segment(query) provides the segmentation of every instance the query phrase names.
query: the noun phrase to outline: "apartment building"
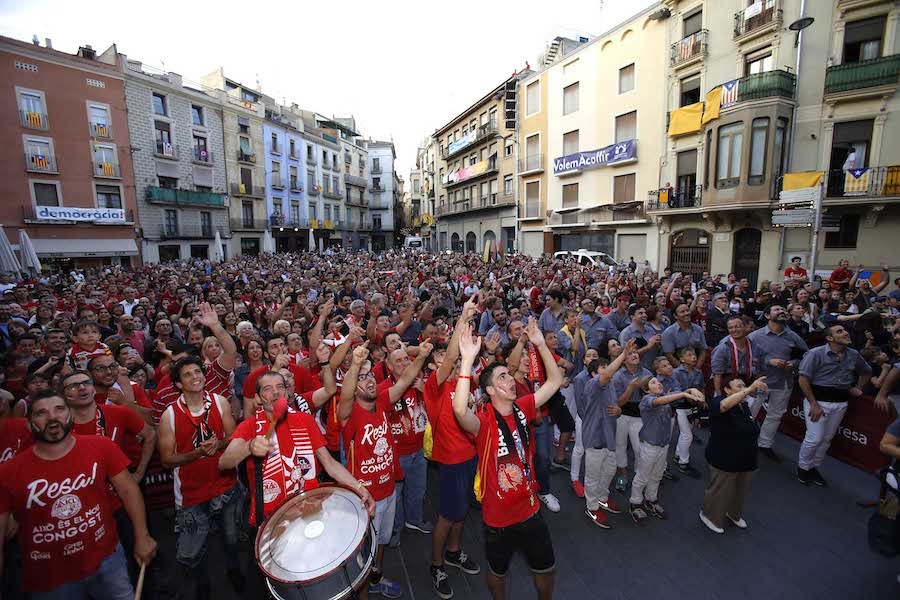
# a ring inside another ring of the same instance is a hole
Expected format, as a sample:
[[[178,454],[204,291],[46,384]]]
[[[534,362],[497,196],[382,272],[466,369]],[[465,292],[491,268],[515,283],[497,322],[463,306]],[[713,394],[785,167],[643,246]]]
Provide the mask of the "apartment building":
[[[665,151],[665,139],[659,134],[665,127],[665,99],[658,91],[658,82],[665,79],[665,65],[661,51],[666,35],[665,25],[653,16],[660,7],[655,5],[592,40],[555,38],[543,58],[544,68],[519,82],[518,193],[520,200],[521,250],[532,255],[563,250],[586,249],[605,252],[624,261],[649,259],[656,265],[656,227],[644,211],[644,197],[637,191],[646,185],[656,186],[660,157]]]
[[[423,248],[429,251],[434,252],[438,250],[437,244],[435,210],[435,153],[436,148],[434,139],[429,136],[425,138],[417,149],[415,167],[410,174],[411,219],[413,227],[423,239]]]
[[[265,184],[267,180],[263,134],[265,111],[260,92],[225,76],[223,68],[218,69],[202,77],[201,84],[205,87],[216,91],[223,114],[223,139],[225,169],[228,188],[230,228],[232,233],[230,254],[245,254],[256,255],[265,250],[263,246],[264,233],[268,225],[268,219]]]
[[[394,210],[399,188],[397,176],[395,170],[396,152],[393,142],[368,140],[367,145],[369,152],[369,174],[370,210],[372,221],[371,245],[373,251],[381,251],[393,247],[395,243]]]
[[[371,248],[371,236],[372,222],[369,209],[368,181],[366,171],[368,156],[367,142],[358,131],[355,117],[345,117],[321,121],[320,125],[325,134],[337,139],[341,147],[339,162],[342,167],[343,188],[342,203],[335,217],[341,238],[341,244],[346,248],[367,250]]]
[[[516,138],[514,113],[517,83],[531,72],[526,70],[504,81],[432,134],[438,149],[436,157],[437,171],[435,179],[437,202],[435,213],[437,220],[438,249],[470,252],[481,251],[487,242],[499,241],[502,247],[508,250],[515,250],[517,225],[515,182],[516,169],[515,150]],[[506,119],[506,102],[511,102],[512,119]]]
[[[4,139],[0,155],[6,174],[0,183],[0,217],[14,249],[18,249],[18,229],[27,232],[43,265],[84,268],[115,264],[134,265],[141,259],[134,235],[138,221],[125,98],[125,80],[109,57],[101,59],[90,46],[82,46],[75,55],[54,50],[49,39],[42,45],[0,37],[0,78],[7,83],[0,100],[4,122],[1,129]]]

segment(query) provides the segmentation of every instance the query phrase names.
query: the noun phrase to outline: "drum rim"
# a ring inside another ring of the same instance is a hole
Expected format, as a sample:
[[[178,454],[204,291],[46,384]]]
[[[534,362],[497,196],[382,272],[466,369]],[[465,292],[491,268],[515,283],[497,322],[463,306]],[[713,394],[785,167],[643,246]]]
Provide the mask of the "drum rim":
[[[301,581],[293,580],[285,580],[270,574],[260,561],[260,552],[261,538],[267,522],[288,502],[304,496],[310,492],[331,488],[341,488],[351,492],[362,501],[362,497],[353,488],[339,483],[327,483],[311,490],[305,490],[286,499],[280,504],[264,522],[262,526],[258,527],[256,539],[254,545],[257,566],[265,577],[277,582],[290,585],[297,584],[309,584],[321,581],[330,577],[343,567],[343,563],[330,571],[312,578]],[[372,552],[373,557],[376,550],[374,526],[369,511],[363,510],[367,521],[366,528],[369,536],[373,541]],[[348,558],[356,554],[367,540],[365,534],[349,554]]]

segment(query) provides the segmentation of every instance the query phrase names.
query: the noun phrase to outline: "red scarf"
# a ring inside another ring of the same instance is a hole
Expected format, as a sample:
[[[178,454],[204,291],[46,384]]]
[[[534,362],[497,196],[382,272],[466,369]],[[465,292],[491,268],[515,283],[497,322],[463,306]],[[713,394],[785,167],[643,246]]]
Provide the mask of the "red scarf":
[[[731,347],[732,369],[732,376],[741,376],[739,368],[739,351],[736,342],[732,339],[730,343]],[[752,376],[752,348],[749,339],[745,338],[747,346],[746,351],[746,377],[748,381]]]

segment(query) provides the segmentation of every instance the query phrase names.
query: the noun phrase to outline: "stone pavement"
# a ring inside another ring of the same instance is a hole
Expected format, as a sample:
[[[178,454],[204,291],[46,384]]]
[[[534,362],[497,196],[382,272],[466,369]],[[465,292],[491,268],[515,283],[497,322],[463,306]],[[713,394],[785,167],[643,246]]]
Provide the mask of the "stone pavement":
[[[866,539],[866,523],[871,510],[858,506],[856,501],[876,498],[879,482],[873,477],[829,458],[821,471],[830,484],[829,488],[804,487],[793,478],[798,444],[780,435],[775,449],[786,461],[777,465],[761,457],[761,468],[754,478],[744,515],[750,527],[745,532],[729,526],[723,536],[708,531],[697,518],[705,481],[682,478],[677,482],[664,482],[659,497],[670,515],[667,521],[652,520],[638,528],[626,514],[611,516],[612,530],[603,530],[591,524],[584,514],[584,503],[570,491],[568,473],[556,472],[551,482],[563,508],[558,515],[542,510],[551,530],[557,559],[556,599],[656,600],[816,599],[873,600],[900,598],[897,574],[900,570],[900,558],[887,559],[870,551]],[[406,530],[399,550],[386,550],[384,574],[401,582],[405,599],[434,599],[430,581],[430,536]],[[449,567],[450,581],[457,599],[489,599],[483,575],[469,576]],[[466,525],[463,548],[486,569],[480,511],[471,511]],[[530,574],[522,557],[515,558],[509,577],[509,598],[535,598]],[[426,515],[434,515],[437,503],[437,471],[430,468]],[[239,598],[222,575],[214,581],[214,599]],[[702,445],[693,445],[694,465],[706,472]],[[221,546],[216,539],[210,546],[211,565],[221,565]],[[173,547],[173,538],[163,540],[164,546]],[[627,504],[627,498],[615,495],[620,504]]]

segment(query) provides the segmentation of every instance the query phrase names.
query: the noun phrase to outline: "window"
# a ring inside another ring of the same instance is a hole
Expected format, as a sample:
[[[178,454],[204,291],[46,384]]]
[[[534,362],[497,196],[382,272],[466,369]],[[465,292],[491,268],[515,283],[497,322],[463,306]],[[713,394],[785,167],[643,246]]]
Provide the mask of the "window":
[[[296,166],[289,166],[289,181],[291,190],[296,190],[300,188],[298,177],[298,170]]]
[[[281,169],[281,163],[274,161],[271,164],[271,173],[272,177],[271,182],[273,186],[278,187],[283,186],[282,180]]]
[[[245,117],[240,117],[239,115],[238,119],[239,133],[249,135],[250,133],[250,126],[249,119]]]
[[[197,105],[191,105],[192,121],[193,125],[203,126],[205,125],[204,114],[203,108]]]
[[[242,221],[244,227],[253,227],[253,205],[252,201],[246,200],[242,202]]]
[[[677,190],[676,194],[678,198],[691,198],[695,194],[697,159],[697,150],[693,149],[687,151],[679,152],[676,159],[677,179]],[[678,207],[673,204],[672,207]]]
[[[152,109],[154,114],[166,116],[168,114],[167,112],[166,99],[164,95],[157,93],[152,93]]]
[[[579,83],[576,82],[564,88],[563,93],[564,96],[563,101],[563,115],[567,115],[576,112],[579,107]]]
[[[53,183],[45,183],[33,182],[33,189],[36,206],[60,206],[60,202],[58,185]]]
[[[510,157],[513,155],[514,147],[514,143],[511,135],[510,137],[505,140],[504,151],[504,157]]]
[[[748,185],[758,185],[764,182],[765,178],[767,135],[769,123],[769,118],[754,118],[751,124],[751,131],[750,164],[748,176]]]
[[[376,177],[372,179],[373,183],[373,188],[377,189],[381,189],[381,185],[380,178]]]
[[[271,133],[271,152],[276,154],[280,153],[280,149],[278,141],[277,133]]]
[[[373,158],[373,164],[372,168],[373,172],[376,172],[380,171],[380,158],[375,157],[377,158]]]
[[[94,145],[94,160],[99,165],[116,165],[117,163],[115,150],[113,147],[101,145]]]
[[[296,225],[300,222],[300,207],[299,202],[292,202],[291,205],[290,222]]]
[[[752,75],[770,71],[774,69],[774,61],[770,50],[760,54],[748,55],[745,59],[745,75]]]
[[[680,101],[679,106],[682,107],[700,102],[701,93],[700,88],[701,80],[699,76],[683,79],[680,81]]]
[[[702,10],[684,18],[683,23],[683,37],[687,37],[702,30]]]
[[[296,149],[296,145],[295,140],[291,139],[289,141],[289,156],[293,158],[297,158]]]
[[[281,198],[273,197],[272,203],[273,209],[273,213],[279,213],[284,214],[283,209],[283,199]]]
[[[317,219],[317,206],[315,202],[309,202],[308,207],[308,214],[310,219]]]
[[[885,16],[881,16],[847,23],[845,27],[842,63],[853,63],[880,57],[882,52],[882,40],[885,28]]]
[[[825,232],[824,248],[856,248],[857,242],[860,219],[859,215],[855,214],[849,214],[840,216],[840,230],[836,232]]]
[[[498,179],[492,179],[489,183],[490,202],[495,205],[496,201],[498,192]]]
[[[419,194],[420,192],[420,181],[417,179],[413,179],[412,182],[412,190],[414,194]]]
[[[504,177],[504,196],[508,196],[513,194],[513,177],[510,175]]]
[[[44,115],[43,100],[42,96],[38,93],[26,92],[21,92],[19,96],[20,106],[21,110],[27,114],[32,114],[42,116]]]
[[[326,150],[322,150],[322,163],[323,167],[327,167],[328,165],[328,154]]]
[[[536,181],[526,183],[526,197],[525,216],[528,218],[540,217],[540,181]]]
[[[103,137],[107,138],[111,137],[109,111],[105,105],[89,104],[89,117],[91,125],[91,132],[94,137]]]
[[[158,176],[159,187],[166,189],[176,189],[177,187],[178,179],[172,177]]]
[[[246,137],[241,136],[239,139],[239,143],[240,151],[243,155],[247,156],[251,156],[253,154],[251,148],[250,143],[250,139]]]
[[[563,189],[562,208],[571,208],[578,207],[578,198],[579,184],[576,183],[563,185]]]
[[[241,238],[240,245],[242,255],[258,256],[260,252],[260,241],[256,238]]]
[[[201,230],[201,234],[205,237],[212,237],[213,233],[212,222],[212,217],[210,211],[200,211]]]
[[[171,209],[166,209],[164,217],[164,224],[167,235],[173,236],[178,235],[178,214],[177,210]]]
[[[241,96],[244,101],[254,103],[258,101],[257,95],[245,89],[241,89]]]
[[[497,123],[497,110],[498,109],[494,108],[489,111],[489,123],[495,127],[496,127]]]
[[[382,217],[381,213],[373,213],[372,218],[372,223],[373,229],[378,230],[382,230]]]
[[[306,146],[307,154],[307,159],[309,160],[313,160],[314,155],[313,154],[313,148],[310,144]]]
[[[704,164],[704,189],[708,189],[709,185],[711,166],[712,138],[712,129],[710,128],[707,132],[706,136]]]
[[[535,134],[526,138],[525,151],[525,158],[524,171],[529,171],[537,169],[541,167],[540,145],[540,139],[539,134]]]
[[[530,83],[526,88],[526,110],[525,112],[526,116],[534,114],[540,111],[540,80]]]
[[[776,122],[773,149],[773,181],[784,172],[784,154],[787,125],[788,121],[783,118],[778,118]]]
[[[743,131],[743,122],[738,122],[720,127],[718,131],[717,156],[717,166],[716,187],[720,188],[737,186],[740,180],[740,171]]]
[[[194,133],[193,139],[194,160],[201,162],[209,162],[210,159],[208,150],[206,137],[200,136]]]
[[[340,186],[339,177],[335,176],[332,176],[332,190],[336,193],[340,192],[339,191]]]
[[[251,168],[241,167],[240,172],[240,176],[241,184],[245,186],[245,189],[247,193],[251,192],[251,188],[253,183],[252,172]]]
[[[313,191],[315,184],[315,172],[311,170],[307,172],[307,187],[308,191]]]
[[[52,149],[48,138],[35,138],[29,137],[25,139],[26,151],[28,155],[28,169],[38,171],[51,172],[56,171],[56,167],[52,153]]]
[[[628,174],[614,177],[614,203],[616,204],[630,202],[634,201],[635,197],[635,192],[636,174]]]
[[[615,126],[615,142],[618,143],[624,141],[636,139],[637,111],[633,111],[616,117]]]
[[[164,156],[174,156],[174,149],[172,144],[171,127],[168,122],[156,120],[154,123],[154,130],[156,145],[155,153]]]
[[[327,220],[331,220],[332,218],[332,208],[330,204],[325,204],[324,207],[324,219]]]
[[[633,90],[635,86],[635,65],[631,64],[619,70],[619,95]]]
[[[111,208],[118,209],[122,208],[121,194],[119,186],[104,186],[96,185],[97,205],[98,208]]]
[[[567,156],[578,152],[579,144],[579,129],[563,134],[563,155]]]

